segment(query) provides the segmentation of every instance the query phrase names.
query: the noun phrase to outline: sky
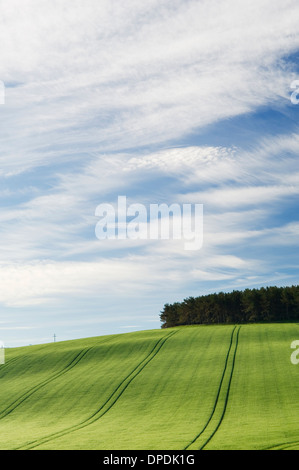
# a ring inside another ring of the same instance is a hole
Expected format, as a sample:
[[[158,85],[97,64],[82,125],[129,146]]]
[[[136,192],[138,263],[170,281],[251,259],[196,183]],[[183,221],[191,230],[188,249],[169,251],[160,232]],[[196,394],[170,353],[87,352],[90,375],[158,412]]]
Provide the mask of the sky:
[[[274,285],[298,285],[299,203],[299,106],[294,82],[299,79],[299,3],[295,0],[217,0],[128,0],[124,2],[113,0],[0,0],[0,78],[3,93],[0,110],[0,339],[8,347],[51,342],[56,334],[56,341],[160,328],[160,313],[165,304],[208,293]],[[97,206],[108,203],[117,210],[118,196],[126,196],[128,205],[141,204],[148,209],[153,204],[203,205],[203,243],[199,250],[186,250],[183,239],[100,239],[96,236]]]

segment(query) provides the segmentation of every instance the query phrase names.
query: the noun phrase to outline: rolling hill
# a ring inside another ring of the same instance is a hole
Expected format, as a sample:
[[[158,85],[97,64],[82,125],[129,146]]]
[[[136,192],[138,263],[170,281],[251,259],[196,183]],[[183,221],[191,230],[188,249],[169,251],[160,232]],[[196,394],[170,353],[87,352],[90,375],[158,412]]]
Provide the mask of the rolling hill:
[[[294,323],[190,326],[113,335],[24,347],[6,349],[6,363],[0,366],[0,449],[87,449],[132,450],[299,449],[299,367],[290,362],[291,342],[299,338],[299,325]]]

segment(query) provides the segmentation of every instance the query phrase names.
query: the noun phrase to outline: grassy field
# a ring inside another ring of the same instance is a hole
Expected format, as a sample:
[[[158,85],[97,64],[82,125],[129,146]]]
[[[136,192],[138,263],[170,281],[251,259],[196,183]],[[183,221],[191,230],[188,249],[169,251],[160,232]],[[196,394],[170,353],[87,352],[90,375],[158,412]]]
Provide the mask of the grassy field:
[[[6,363],[0,366],[0,449],[128,449],[132,450],[259,449],[299,449],[299,367],[290,363],[291,342],[299,338],[299,326],[295,324],[203,326],[180,327],[163,330],[153,330],[18,348],[6,349]]]

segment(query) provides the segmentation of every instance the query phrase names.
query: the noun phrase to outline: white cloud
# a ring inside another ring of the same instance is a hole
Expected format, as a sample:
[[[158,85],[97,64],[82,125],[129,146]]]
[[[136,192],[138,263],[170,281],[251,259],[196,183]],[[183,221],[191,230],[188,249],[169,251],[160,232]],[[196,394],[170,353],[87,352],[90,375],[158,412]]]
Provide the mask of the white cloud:
[[[168,290],[170,285],[172,291],[175,285],[180,288],[197,279],[201,279],[206,282],[214,280],[234,279],[235,275],[233,271],[240,268],[254,273],[255,263],[245,261],[235,256],[208,256],[197,254],[191,258],[189,254],[182,251],[179,255],[173,256],[165,250],[164,254],[151,252],[141,255],[128,255],[122,258],[99,259],[92,262],[57,262],[51,261],[23,263],[0,264],[0,302],[6,306],[15,307],[42,305],[59,305],[62,298],[69,296],[73,299],[100,299],[116,295],[120,298],[149,294],[153,292],[157,295]]]
[[[123,250],[145,249],[158,250],[157,246],[146,241],[131,241],[119,242],[107,241],[104,245],[96,240],[94,231],[96,223],[95,209],[98,204],[105,202],[116,204],[118,196],[130,192],[136,187],[134,194],[128,198],[128,203],[137,202],[148,204],[155,202],[204,204],[204,218],[205,246],[228,246],[251,238],[258,239],[263,219],[271,217],[271,211],[278,208],[277,203],[298,195],[298,179],[295,137],[277,136],[281,155],[288,153],[287,157],[273,159],[273,142],[262,140],[259,152],[254,149],[249,153],[237,148],[207,147],[187,147],[166,149],[155,152],[145,152],[138,158],[131,154],[114,154],[94,155],[85,163],[81,162],[81,169],[70,170],[56,174],[55,185],[47,192],[33,193],[32,199],[3,207],[0,214],[2,247],[1,254],[2,260],[52,259],[81,256],[96,256],[114,252],[121,256]],[[159,188],[155,185],[157,177],[170,177],[177,181],[175,193],[172,185]],[[181,252],[182,245],[171,243],[169,250]],[[198,191],[189,191],[190,187],[199,187]],[[150,189],[143,191],[143,185],[149,185]],[[290,147],[295,154],[289,152]]]
[[[198,127],[254,110],[258,107],[281,98],[286,99],[293,73],[280,59],[293,51],[299,46],[297,20],[298,5],[294,0],[278,7],[268,0],[238,2],[230,0],[224,2],[190,1],[163,2],[151,1],[140,4],[134,0],[126,1],[126,9],[118,1],[44,1],[28,0],[20,9],[20,0],[12,0],[3,10],[0,38],[1,44],[5,44],[2,54],[1,66],[2,80],[7,83],[7,105],[1,109],[2,148],[0,158],[3,170],[8,174],[35,166],[57,161],[77,158],[80,152],[106,151],[164,142],[184,136]],[[20,84],[9,89],[9,82]]]
[[[238,207],[243,209],[249,206],[255,206],[263,208],[265,204],[269,204],[273,205],[276,201],[281,201],[285,198],[294,195],[299,195],[299,187],[291,186],[287,185],[275,186],[268,185],[270,186],[260,186],[238,187],[234,188],[230,187],[224,187],[219,189],[200,192],[192,195],[184,195],[184,200],[186,201],[191,199],[194,200],[201,201],[209,207],[215,207],[219,209],[224,208],[229,212]]]

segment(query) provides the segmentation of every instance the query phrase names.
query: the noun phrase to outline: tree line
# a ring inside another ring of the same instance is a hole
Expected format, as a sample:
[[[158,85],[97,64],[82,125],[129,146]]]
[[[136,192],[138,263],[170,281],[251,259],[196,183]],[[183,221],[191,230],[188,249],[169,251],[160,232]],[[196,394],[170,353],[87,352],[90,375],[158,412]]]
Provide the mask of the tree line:
[[[181,302],[176,302],[172,304],[165,304],[160,316],[162,324],[162,328],[165,328],[182,325],[203,324],[244,323],[291,321],[299,320],[299,285],[287,287],[264,287],[257,289],[246,289],[243,291],[235,290],[229,293],[220,292],[196,297],[190,297],[185,299]]]

